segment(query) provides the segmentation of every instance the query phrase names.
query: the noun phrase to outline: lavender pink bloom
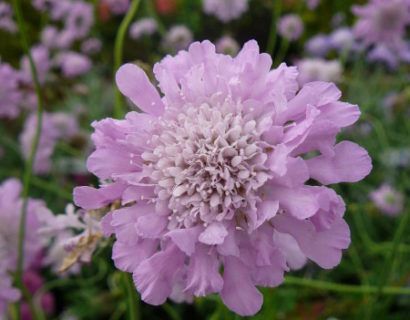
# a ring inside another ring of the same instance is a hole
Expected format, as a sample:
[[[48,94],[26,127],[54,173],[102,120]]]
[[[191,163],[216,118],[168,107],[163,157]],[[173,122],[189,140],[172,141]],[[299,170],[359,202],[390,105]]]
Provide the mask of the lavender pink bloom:
[[[248,0],[203,0],[203,9],[205,13],[214,15],[220,20],[225,23],[240,17],[248,8]]]
[[[377,189],[371,192],[370,197],[376,206],[384,213],[391,216],[396,216],[402,212],[403,208],[404,198],[403,194],[394,189],[388,184],[384,184]]]
[[[328,36],[324,34],[317,34],[308,40],[305,45],[305,50],[311,55],[315,57],[324,57],[332,48],[332,46],[330,40]]]
[[[148,36],[151,35],[157,31],[157,24],[154,18],[143,18],[131,24],[129,33],[131,38],[135,40],[136,40],[144,36]]]
[[[19,112],[19,104],[22,98],[21,94],[19,90],[19,81],[20,79],[19,72],[13,69],[9,64],[5,63],[0,60],[0,118],[14,118],[18,116]]]
[[[78,132],[78,126],[76,120],[71,115],[64,113],[56,113],[52,114],[44,112],[42,120],[42,127],[37,151],[34,163],[33,172],[40,174],[44,174],[50,171],[52,162],[51,160],[51,156],[54,150],[56,142],[60,138],[69,139]],[[27,118],[24,129],[19,138],[22,151],[24,157],[26,160],[30,156],[33,140],[35,136],[37,123],[37,118],[36,114],[32,114]]]
[[[86,73],[91,69],[92,65],[92,61],[85,55],[72,51],[63,52],[56,56],[55,61],[56,65],[60,67],[63,75],[68,78],[76,77],[82,75]]]
[[[0,186],[0,319],[7,310],[7,304],[18,300],[21,296],[20,292],[16,289],[12,287],[12,279],[9,272],[15,271],[17,266],[17,250],[19,235],[19,226],[22,204],[24,203],[20,197],[22,187],[20,182],[16,179],[11,178],[2,182]],[[37,230],[39,223],[35,215],[36,210],[44,206],[44,202],[28,198],[27,207],[25,242],[23,247],[24,261],[23,270],[29,269],[36,260],[39,253],[42,249],[42,245],[37,235]]]
[[[319,58],[306,58],[297,62],[298,72],[299,70],[298,81],[300,86],[313,81],[322,81],[339,82],[342,76],[342,67],[339,60],[326,60]]]
[[[277,69],[271,69],[272,61],[270,55],[260,52],[256,41],[248,41],[236,57],[216,53],[213,43],[205,41],[192,43],[187,51],[180,51],[175,57],[167,56],[153,67],[161,96],[142,69],[132,64],[124,64],[116,74],[118,89],[144,113],[129,112],[123,120],[108,118],[92,123],[95,130],[92,136],[96,148],[87,161],[88,170],[105,183],[99,188],[77,187],[74,191],[75,203],[86,210],[101,208],[117,200],[121,201],[122,207],[107,214],[102,220],[102,229],[106,236],[114,234],[116,238],[112,256],[117,269],[133,273],[134,283],[144,301],[153,305],[163,304],[169,296],[183,298],[219,293],[225,306],[242,316],[254,315],[261,307],[264,298],[255,286],[274,287],[284,281],[284,272],[302,267],[308,258],[327,270],[341,263],[342,252],[350,243],[349,227],[343,218],[345,207],[344,200],[326,185],[342,182],[355,182],[364,178],[371,170],[371,160],[365,149],[350,141],[336,142],[337,132],[359,120],[359,106],[339,101],[341,93],[334,84],[326,82],[312,82],[298,88],[298,69],[281,64]],[[302,155],[318,150],[318,156],[306,160]],[[315,179],[315,185],[306,184]]]
[[[238,43],[236,40],[229,36],[223,36],[222,38],[218,39],[215,45],[216,47],[216,52],[219,53],[228,54],[232,56],[234,56],[238,53],[240,48]]]
[[[4,30],[11,33],[15,33],[17,30],[17,26],[13,19],[13,13],[12,9],[10,5],[4,2],[0,2],[0,30]]]
[[[45,84],[46,78],[51,66],[51,62],[49,54],[49,51],[47,47],[43,45],[38,45],[31,48],[31,54],[36,68],[38,80],[40,84]],[[25,56],[20,60],[21,78],[22,82],[29,85],[33,83],[30,65],[29,61],[27,56]]]
[[[180,50],[186,49],[193,41],[193,35],[191,31],[186,26],[182,25],[176,25],[171,27],[165,36],[163,40],[163,47],[167,50],[171,52],[177,52]]]
[[[289,14],[284,16],[279,20],[278,25],[278,33],[284,38],[290,41],[294,41],[298,39],[299,39],[303,32],[304,27],[303,22],[299,16],[294,14]]]
[[[363,40],[366,45],[377,44],[395,45],[397,42],[401,42],[406,31],[406,27],[410,24],[410,0],[370,0],[367,5],[359,6],[353,6],[352,12],[360,18],[353,29],[355,36]]]
[[[130,1],[131,0],[104,0],[104,2],[109,8],[112,13],[117,14],[122,14],[126,13],[129,7]]]
[[[71,6],[65,19],[65,29],[71,31],[74,39],[81,39],[87,36],[94,21],[94,17],[93,8],[92,4],[80,1],[76,1],[71,4]]]
[[[96,38],[91,38],[84,41],[81,46],[81,51],[86,54],[90,55],[95,54],[101,51],[102,45],[102,43],[100,39]]]

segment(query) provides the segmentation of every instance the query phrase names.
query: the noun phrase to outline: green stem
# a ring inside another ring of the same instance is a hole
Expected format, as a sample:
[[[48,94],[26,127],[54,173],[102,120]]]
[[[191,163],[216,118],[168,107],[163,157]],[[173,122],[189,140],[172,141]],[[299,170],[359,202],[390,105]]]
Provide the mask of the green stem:
[[[38,145],[42,124],[42,119],[43,103],[41,95],[41,90],[35,65],[32,57],[30,51],[29,43],[27,37],[20,5],[19,0],[13,0],[13,7],[17,20],[18,28],[22,41],[24,49],[29,61],[33,81],[37,97],[38,106],[37,111],[37,123],[35,136],[32,145],[30,156],[26,164],[23,182],[23,193],[22,191],[23,202],[21,210],[21,214],[19,228],[18,251],[18,258],[16,274],[16,280],[19,287],[24,290],[22,279],[22,274],[24,261],[24,257],[23,253],[25,236],[25,225],[27,210],[27,204],[33,165]],[[20,309],[18,306],[17,311],[17,316],[20,320]],[[33,318],[38,319],[37,315],[33,313]]]
[[[133,18],[137,11],[140,1],[141,0],[133,0],[124,18],[121,23],[116,36],[114,48],[114,77],[115,79],[115,74],[121,65],[123,58],[123,47],[125,36],[128,30],[130,24]],[[114,117],[119,118],[123,117],[122,102],[122,97],[117,87],[115,90],[114,113]]]
[[[172,307],[169,303],[167,303],[167,302],[163,304],[162,307],[164,310],[168,315],[170,319],[175,320],[180,320],[180,318],[178,314]]]
[[[162,38],[166,33],[166,29],[165,27],[158,16],[154,7],[154,2],[151,0],[147,0],[145,3],[148,14],[156,21],[159,34],[160,34]]]
[[[371,286],[351,285],[328,282],[324,281],[305,278],[301,278],[289,276],[286,276],[285,284],[292,285],[301,286],[327,291],[331,291],[340,293],[351,294],[362,294],[364,295],[369,294],[375,295],[379,294],[386,295],[410,295],[410,288],[406,287],[389,287],[387,286],[380,289],[376,286]]]
[[[282,0],[273,0],[272,3],[272,17],[269,34],[266,51],[268,54],[272,56],[274,51],[277,39],[277,23],[279,19],[281,12],[282,4]]]
[[[290,43],[289,39],[283,38],[282,39],[278,54],[274,60],[274,66],[276,67],[281,63],[282,63],[284,59],[286,56]]]
[[[139,319],[138,308],[138,299],[136,295],[136,290],[133,283],[132,277],[129,273],[124,273],[124,281],[127,293],[128,301],[128,307],[129,315],[128,319],[133,320],[137,320]]]

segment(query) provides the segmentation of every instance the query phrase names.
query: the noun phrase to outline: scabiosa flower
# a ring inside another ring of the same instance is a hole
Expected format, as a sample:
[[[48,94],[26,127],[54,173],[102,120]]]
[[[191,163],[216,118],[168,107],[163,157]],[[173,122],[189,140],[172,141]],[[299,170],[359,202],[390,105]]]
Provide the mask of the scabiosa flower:
[[[94,20],[93,10],[93,6],[88,3],[80,1],[75,1],[71,6],[65,21],[65,29],[70,30],[74,36],[74,39],[81,39],[87,36],[92,25]]]
[[[176,52],[185,49],[192,43],[193,39],[193,35],[191,31],[187,27],[183,25],[177,25],[172,27],[166,34],[162,44],[164,48],[171,52]]]
[[[382,0],[371,0],[367,5],[361,6],[353,6],[352,10],[359,18],[353,30],[356,36],[364,41],[365,45],[378,44],[392,44],[400,42],[406,31],[406,27],[410,22],[410,1],[406,0],[392,0],[388,1]]]
[[[317,9],[315,8],[319,5],[319,1],[321,0],[306,0],[307,5],[310,10],[312,10]]]
[[[54,215],[51,211],[46,208],[39,209],[36,213],[41,225],[37,232],[47,246],[52,243],[49,247],[45,259],[46,265],[51,265],[54,270],[59,272],[70,270],[70,273],[75,273],[79,271],[79,263],[86,263],[90,262],[92,254],[97,246],[102,236],[101,229],[101,224],[95,212],[93,214],[82,210],[75,212],[75,208],[71,203],[66,206],[65,214]]]
[[[331,33],[329,37],[330,43],[333,49],[337,51],[341,51],[342,52],[346,50],[349,51],[353,49],[355,44],[355,39],[353,34],[350,28],[344,27],[342,27],[335,30]]]
[[[21,99],[21,94],[19,90],[19,73],[15,70],[8,64],[4,63],[0,60],[0,84],[1,82],[0,91],[0,118],[14,118],[18,116],[19,112],[18,105]]]
[[[240,17],[248,8],[248,0],[203,0],[203,9],[205,13],[214,15],[220,20],[225,23]]]
[[[37,152],[35,157],[33,170],[35,173],[44,174],[49,172],[52,164],[51,157],[56,143],[59,138],[70,139],[78,130],[77,123],[73,117],[68,114],[62,113],[51,114],[44,112],[42,120],[42,127]],[[37,117],[35,114],[31,114],[27,119],[24,126],[24,129],[19,138],[22,151],[24,157],[26,160],[30,156],[32,144],[36,131],[37,121]]]
[[[47,47],[43,45],[37,45],[30,49],[31,53],[36,69],[39,83],[44,85],[49,70],[51,66],[51,63],[49,55],[49,51]],[[32,84],[33,81],[29,62],[28,57],[24,56],[20,61],[21,75],[21,81],[26,84]]]
[[[252,315],[261,308],[263,297],[255,286],[277,287],[283,280],[285,270],[302,267],[307,257],[325,268],[332,268],[340,262],[342,249],[348,248],[350,240],[349,227],[343,219],[345,207],[342,199],[331,189],[324,186],[333,183],[358,181],[368,174],[371,168],[371,161],[366,151],[352,142],[343,141],[335,145],[335,138],[340,129],[355,123],[360,113],[357,106],[338,101],[342,93],[331,83],[319,82],[308,83],[298,92],[297,69],[283,64],[273,71],[271,56],[260,52],[256,41],[247,42],[235,58],[216,53],[212,42],[193,43],[187,51],[181,51],[174,57],[168,56],[154,66],[154,73],[163,94],[162,98],[143,71],[133,64],[122,65],[116,76],[118,88],[145,113],[129,112],[124,120],[106,119],[93,123],[96,132],[92,135],[96,148],[87,161],[88,169],[104,182],[100,189],[80,186],[73,191],[76,204],[87,210],[100,208],[115,201],[121,201],[122,207],[109,213],[102,219],[102,228],[105,235],[115,234],[116,240],[113,249],[113,259],[118,269],[133,273],[134,282],[144,301],[154,305],[162,304],[182,282],[183,293],[198,296],[219,292],[226,306],[240,315]],[[314,150],[321,154],[306,160],[301,156]],[[320,184],[313,186],[305,184],[311,178]]]
[[[57,27],[50,25],[44,27],[44,28],[41,32],[41,43],[45,46],[50,49],[57,48],[56,44],[58,40],[59,36],[59,32],[57,28]]]
[[[104,0],[104,4],[108,6],[109,10],[113,13],[118,15],[119,14],[124,14],[128,10],[130,2],[130,0]]]
[[[15,33],[17,30],[17,26],[13,19],[13,13],[12,9],[10,5],[4,2],[0,2],[0,29],[3,30],[7,31],[11,33]]]
[[[370,197],[376,206],[384,213],[391,216],[396,216],[401,213],[403,209],[404,195],[394,189],[388,184],[382,184],[378,189],[371,192]]]
[[[279,20],[278,25],[278,33],[284,38],[290,41],[294,41],[298,39],[302,34],[304,29],[303,22],[299,16],[294,14],[289,14],[284,16]]]
[[[63,52],[59,54],[55,57],[55,64],[60,67],[63,75],[68,78],[76,77],[84,74],[90,70],[92,66],[92,61],[86,56],[80,53],[69,51],[67,52]]]
[[[81,46],[81,51],[86,54],[91,55],[95,54],[101,51],[102,45],[102,43],[100,39],[96,38],[91,38],[84,41]]]
[[[332,46],[330,40],[328,36],[323,34],[318,34],[308,40],[305,45],[305,50],[311,55],[317,57],[323,57],[331,50]]]
[[[21,191],[21,183],[16,179],[11,178],[3,182],[0,186],[0,259],[2,268],[10,271],[15,269],[17,265],[17,250],[19,234],[19,223],[21,212],[22,200],[19,196]],[[44,207],[44,203],[39,200],[29,199],[27,207],[26,230],[24,248],[24,268],[29,267],[35,259],[42,247],[41,243],[36,233],[39,223],[35,215],[35,211],[40,207]]]
[[[3,319],[3,315],[7,313],[7,304],[15,302],[20,299],[21,295],[20,291],[12,286],[12,278],[10,274],[8,274],[7,270],[3,262],[4,261],[0,261],[0,319]]]
[[[135,40],[136,40],[146,35],[146,36],[151,35],[156,32],[157,28],[157,24],[154,18],[143,18],[131,24],[129,33],[131,38]]]
[[[223,37],[216,41],[216,52],[226,54],[228,54],[232,56],[235,56],[238,52],[240,48],[238,43],[236,40],[229,36],[223,36]]]
[[[342,74],[342,67],[340,64],[339,60],[329,60],[329,61],[319,58],[306,58],[298,61],[297,65],[299,73],[298,77],[298,81],[301,86],[309,82],[316,81],[324,81],[339,82],[341,78]]]

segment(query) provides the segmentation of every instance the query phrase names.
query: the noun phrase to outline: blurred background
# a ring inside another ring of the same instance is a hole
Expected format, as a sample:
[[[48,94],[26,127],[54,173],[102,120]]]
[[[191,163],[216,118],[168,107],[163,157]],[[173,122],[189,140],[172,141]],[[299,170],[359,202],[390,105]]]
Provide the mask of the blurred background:
[[[72,188],[78,185],[98,184],[95,178],[86,172],[86,159],[93,149],[90,139],[92,121],[111,116],[122,117],[125,111],[115,109],[115,91],[114,72],[123,62],[135,62],[152,76],[152,66],[165,56],[186,48],[194,41],[208,39],[215,43],[218,52],[235,55],[247,40],[256,38],[262,51],[270,53],[276,67],[282,62],[299,67],[299,84],[317,80],[336,82],[343,93],[342,100],[359,105],[362,115],[357,124],[342,132],[339,138],[355,141],[369,151],[373,164],[373,172],[360,183],[333,186],[347,204],[346,217],[351,229],[352,241],[339,266],[331,270],[323,270],[311,262],[298,272],[291,272],[285,283],[274,289],[261,289],[264,296],[263,308],[253,319],[408,319],[410,312],[410,296],[402,294],[381,294],[382,287],[406,288],[410,286],[410,236],[408,200],[410,189],[410,99],[409,72],[410,52],[408,36],[410,21],[410,0],[170,0],[20,0],[29,45],[38,73],[45,111],[37,159],[34,165],[29,197],[42,198],[53,212],[61,213],[72,200]],[[35,133],[37,103],[34,86],[11,1],[0,0],[0,181],[13,177],[21,179]],[[52,319],[128,319],[127,311],[129,295],[124,274],[115,268],[111,260],[111,240],[106,240],[97,250],[91,262],[60,278],[51,268],[41,268],[34,273],[38,284],[33,290],[34,295],[49,294],[42,305],[45,317]],[[139,301],[136,307],[140,319],[238,319],[215,295],[180,304],[170,301],[158,308]],[[120,101],[128,111],[132,108],[124,101]]]

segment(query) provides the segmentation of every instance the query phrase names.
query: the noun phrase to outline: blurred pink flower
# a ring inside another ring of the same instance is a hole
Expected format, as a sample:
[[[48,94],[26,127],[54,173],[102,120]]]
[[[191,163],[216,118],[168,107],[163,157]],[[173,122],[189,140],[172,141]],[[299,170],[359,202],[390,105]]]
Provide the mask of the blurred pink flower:
[[[298,69],[281,64],[277,69],[271,70],[272,61],[270,55],[260,52],[256,41],[248,41],[236,57],[216,53],[212,42],[192,43],[187,51],[181,51],[174,57],[168,56],[154,66],[154,72],[162,97],[141,68],[128,63],[118,70],[116,77],[118,87],[143,113],[129,112],[123,120],[107,118],[92,124],[95,130],[92,136],[96,148],[87,161],[87,168],[105,183],[98,189],[77,186],[74,191],[75,204],[87,210],[98,209],[118,200],[124,206],[109,213],[102,219],[102,229],[106,236],[116,235],[112,256],[117,269],[133,273],[134,282],[144,301],[154,305],[163,304],[170,295],[179,299],[218,293],[227,307],[242,316],[253,315],[261,308],[263,297],[255,286],[274,287],[284,281],[284,272],[292,268],[301,268],[308,257],[324,269],[332,268],[339,264],[343,250],[350,245],[350,230],[343,218],[345,206],[341,197],[325,185],[343,182],[355,182],[364,178],[371,170],[371,160],[366,151],[353,142],[343,141],[335,144],[336,135],[341,129],[356,122],[360,114],[358,106],[338,101],[342,94],[333,83],[311,82],[299,90],[297,81]],[[315,150],[320,154],[307,160],[302,156]],[[313,186],[306,184],[311,178],[320,185]],[[180,297],[181,287],[187,296]]]
[[[180,50],[186,49],[193,41],[193,35],[191,31],[187,27],[183,25],[176,25],[171,27],[165,36],[162,44],[165,49],[171,52],[177,52]]]
[[[376,206],[384,213],[391,216],[395,216],[401,213],[403,209],[404,195],[394,189],[388,184],[384,184],[377,189],[371,192],[370,197]]]
[[[4,63],[0,59],[0,118],[14,118],[18,116],[19,112],[19,103],[22,98],[22,96],[19,90],[19,83],[20,77],[19,72],[15,70],[8,64]]]
[[[229,36],[224,36],[216,41],[216,52],[226,54],[228,54],[232,56],[235,56],[238,52],[240,48],[238,43],[236,40]]]
[[[298,61],[297,64],[299,74],[297,79],[300,85],[303,85],[309,82],[316,81],[324,81],[339,82],[342,76],[342,67],[339,60],[326,60],[319,58],[306,58]]]
[[[156,32],[157,30],[157,24],[154,18],[143,18],[131,24],[129,34],[132,39],[136,40],[140,38],[145,35],[148,36]]]
[[[92,4],[80,1],[76,1],[71,4],[71,6],[67,16],[65,20],[65,29],[71,31],[73,35],[74,39],[81,39],[87,36],[94,21],[94,17],[93,8]]]
[[[0,30],[4,30],[11,33],[15,33],[17,30],[17,26],[13,19],[13,11],[10,5],[4,2],[0,2]]]
[[[299,16],[294,14],[288,14],[280,18],[278,25],[278,31],[279,35],[286,39],[290,41],[294,41],[298,39],[299,39],[303,32],[304,27],[303,22]]]
[[[86,73],[91,69],[92,65],[92,61],[85,55],[72,51],[66,51],[68,52],[63,52],[57,55],[55,59],[55,64],[60,67],[63,75],[68,78],[75,77],[82,75]]]
[[[8,304],[18,301],[20,299],[21,295],[20,291],[12,286],[13,281],[11,276],[4,267],[2,262],[0,260],[0,319],[6,319],[7,310]]]
[[[108,7],[111,12],[115,14],[122,14],[126,13],[129,7],[130,1],[131,0],[103,0],[104,2]]]
[[[67,113],[56,113],[52,114],[44,112],[42,120],[42,128],[39,141],[38,148],[34,162],[33,172],[40,174],[44,174],[50,171],[52,162],[51,156],[54,150],[55,144],[59,138],[70,139],[78,130],[77,122],[73,116]],[[33,140],[36,132],[37,120],[37,116],[33,112],[27,119],[24,126],[24,129],[19,138],[22,151],[24,158],[26,159],[30,156]]]
[[[51,62],[49,54],[49,51],[47,47],[43,45],[37,45],[32,47],[30,51],[35,65],[37,74],[38,80],[41,85],[45,83],[47,76],[51,66]],[[31,84],[33,83],[30,65],[29,62],[28,57],[24,56],[20,62],[21,76],[21,80],[26,84]]]
[[[205,13],[214,15],[220,20],[225,23],[240,17],[248,8],[248,0],[203,0],[203,9]]]
[[[315,57],[323,57],[331,50],[332,46],[330,40],[328,36],[324,34],[317,34],[308,40],[305,45],[305,50],[311,55]]]
[[[96,38],[91,38],[84,41],[81,46],[81,51],[86,54],[90,55],[95,54],[101,51],[102,45],[102,43],[100,39]]]
[[[393,45],[401,41],[406,32],[406,28],[410,23],[410,0],[370,0],[367,5],[359,6],[353,6],[352,9],[353,13],[358,16],[359,19],[353,29],[355,36],[363,40],[366,45],[377,44],[384,44]]]

